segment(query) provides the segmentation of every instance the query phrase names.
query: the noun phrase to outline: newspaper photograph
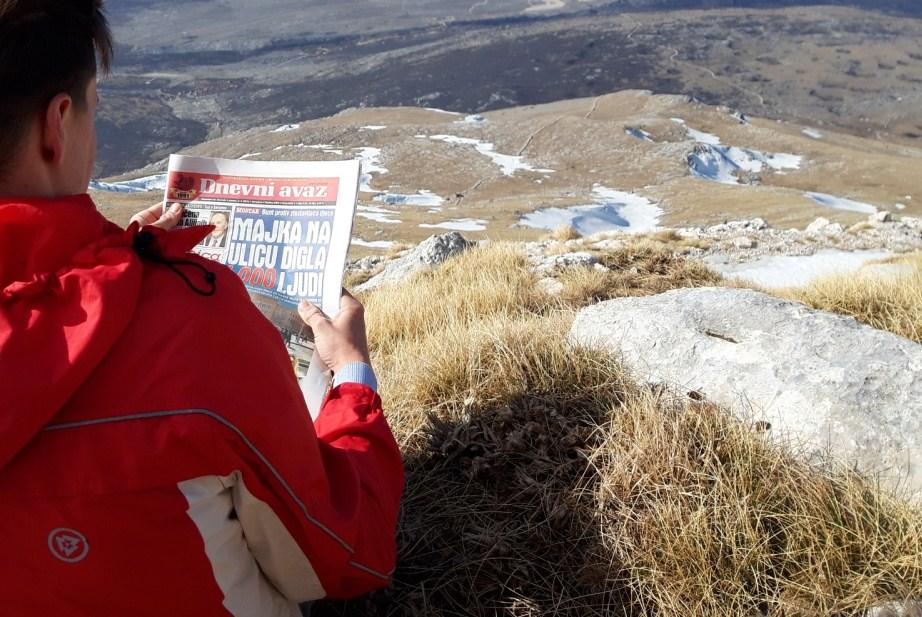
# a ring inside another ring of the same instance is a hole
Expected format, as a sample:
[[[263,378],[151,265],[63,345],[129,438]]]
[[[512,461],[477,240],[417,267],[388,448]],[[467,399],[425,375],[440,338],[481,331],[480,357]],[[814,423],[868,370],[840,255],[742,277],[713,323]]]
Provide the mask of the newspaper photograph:
[[[246,161],[172,155],[169,162],[164,209],[177,202],[185,207],[181,227],[212,225],[214,229],[192,251],[226,265],[241,278],[256,306],[276,327],[280,333],[312,414],[316,416],[329,382],[328,371],[315,356],[311,333],[296,311],[302,298],[312,302],[332,317],[338,312],[346,257],[350,242],[357,197],[360,161],[308,162],[280,162]]]

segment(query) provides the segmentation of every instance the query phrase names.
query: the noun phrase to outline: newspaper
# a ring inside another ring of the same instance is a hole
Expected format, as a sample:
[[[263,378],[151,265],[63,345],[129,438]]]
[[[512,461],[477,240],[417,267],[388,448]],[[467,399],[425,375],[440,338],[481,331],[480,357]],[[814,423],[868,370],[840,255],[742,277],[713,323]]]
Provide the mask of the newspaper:
[[[329,371],[315,354],[311,332],[298,315],[297,307],[301,299],[310,300],[331,317],[338,312],[346,257],[350,242],[357,196],[360,167],[359,161],[314,162],[278,162],[246,161],[172,155],[169,162],[164,209],[177,202],[185,206],[181,227],[213,225],[215,229],[192,251],[229,266],[244,282],[255,305],[277,328],[287,349],[312,416],[316,417],[329,384]]]

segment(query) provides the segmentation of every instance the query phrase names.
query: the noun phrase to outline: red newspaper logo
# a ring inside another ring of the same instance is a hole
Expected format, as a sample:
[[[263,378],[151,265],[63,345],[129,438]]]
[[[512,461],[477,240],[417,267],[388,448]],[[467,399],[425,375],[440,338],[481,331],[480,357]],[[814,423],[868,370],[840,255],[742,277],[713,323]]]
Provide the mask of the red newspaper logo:
[[[335,204],[338,198],[339,178],[313,178],[309,179],[232,176],[196,173],[192,172],[171,172],[168,185],[168,198],[183,201],[190,201],[201,199],[287,203],[312,203]]]

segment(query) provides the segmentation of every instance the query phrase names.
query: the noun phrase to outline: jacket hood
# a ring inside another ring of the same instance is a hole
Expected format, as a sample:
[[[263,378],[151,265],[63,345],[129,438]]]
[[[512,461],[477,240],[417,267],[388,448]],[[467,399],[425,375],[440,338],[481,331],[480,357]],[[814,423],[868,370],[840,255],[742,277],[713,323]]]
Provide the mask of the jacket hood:
[[[103,359],[134,316],[141,286],[143,263],[131,247],[139,229],[134,224],[126,231],[104,219],[87,195],[47,199],[0,198],[0,469],[7,465],[59,411]],[[175,232],[183,253],[193,246],[202,232],[193,234]],[[162,237],[163,231],[148,228]]]

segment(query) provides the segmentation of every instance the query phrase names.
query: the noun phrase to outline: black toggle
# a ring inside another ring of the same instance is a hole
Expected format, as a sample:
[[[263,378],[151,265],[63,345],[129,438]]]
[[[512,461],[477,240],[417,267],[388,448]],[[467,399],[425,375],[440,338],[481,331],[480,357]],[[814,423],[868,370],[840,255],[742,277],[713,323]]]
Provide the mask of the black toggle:
[[[143,259],[166,266],[183,279],[190,289],[202,296],[209,297],[214,295],[216,291],[216,274],[206,268],[201,264],[194,261],[182,259],[168,259],[162,256],[156,244],[156,236],[148,231],[139,231],[133,241],[133,250]],[[188,266],[200,270],[208,286],[204,289],[197,287],[189,277],[178,266]]]

